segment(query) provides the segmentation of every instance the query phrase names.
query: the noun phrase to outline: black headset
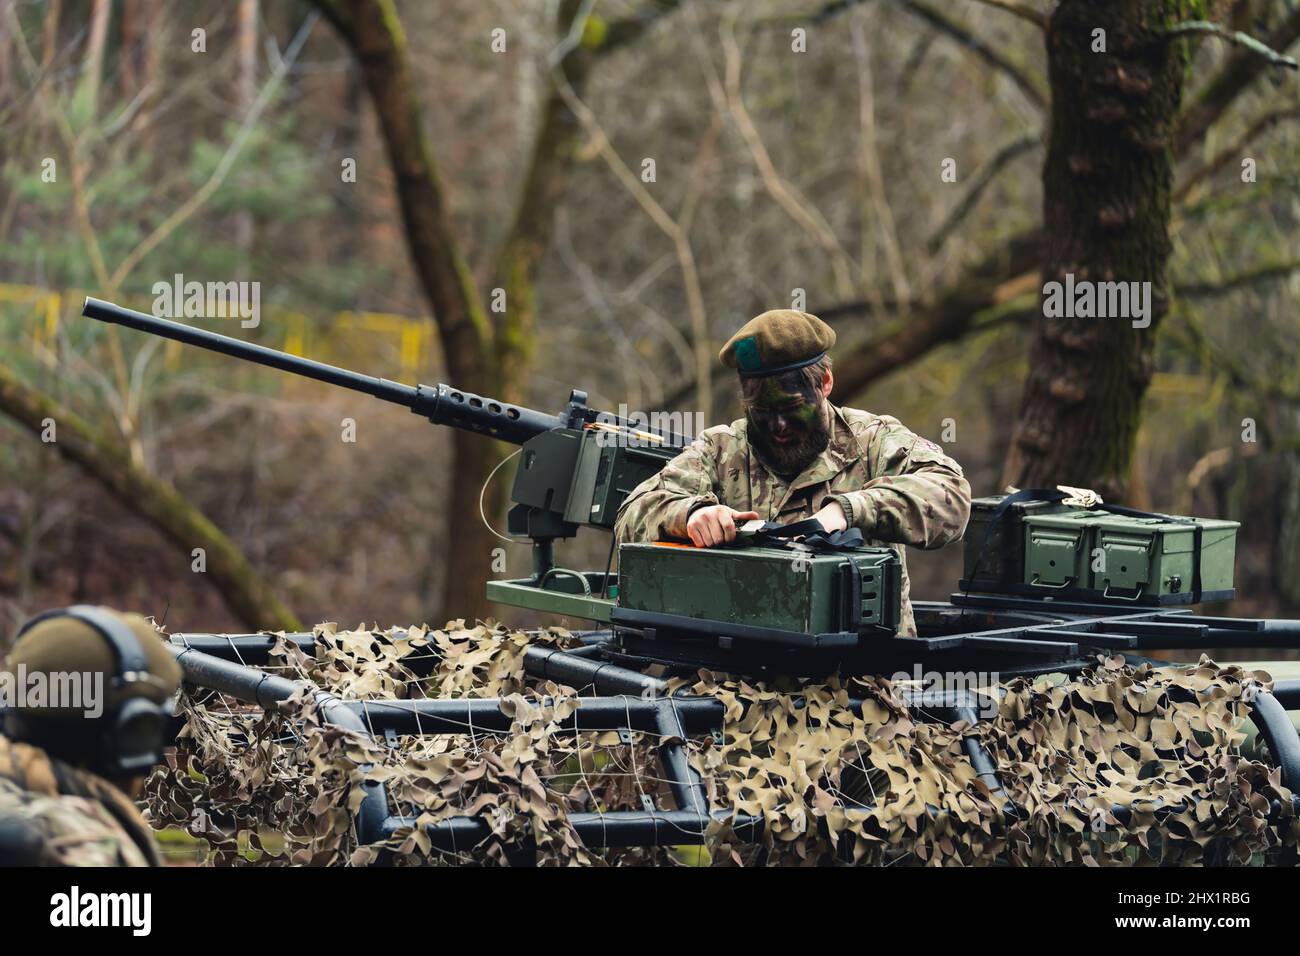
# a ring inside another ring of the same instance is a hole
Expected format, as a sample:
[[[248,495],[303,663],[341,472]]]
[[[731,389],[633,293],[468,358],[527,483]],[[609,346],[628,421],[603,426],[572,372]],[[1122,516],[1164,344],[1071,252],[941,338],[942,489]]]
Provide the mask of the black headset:
[[[139,695],[117,702],[114,714],[100,718],[105,730],[99,735],[100,748],[94,755],[93,763],[105,776],[128,777],[146,773],[161,760],[165,733],[171,719],[170,702],[162,705]],[[19,638],[36,625],[52,618],[72,617],[88,625],[104,638],[113,649],[117,668],[111,684],[119,690],[135,683],[160,681],[151,673],[142,643],[131,627],[115,615],[97,607],[83,604],[48,610],[29,620],[18,633]]]

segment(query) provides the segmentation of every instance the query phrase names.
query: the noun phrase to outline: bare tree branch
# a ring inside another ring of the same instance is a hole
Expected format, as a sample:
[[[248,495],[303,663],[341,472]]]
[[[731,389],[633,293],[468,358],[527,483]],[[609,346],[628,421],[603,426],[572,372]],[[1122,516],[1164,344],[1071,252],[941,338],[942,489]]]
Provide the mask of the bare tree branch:
[[[607,166],[652,221],[671,241],[681,269],[689,314],[691,318],[697,409],[707,420],[711,420],[713,402],[709,384],[711,377],[713,357],[701,287],[693,253],[688,238],[677,222],[666,212],[641,181],[626,165],[613,147],[594,113],[576,95],[563,74],[556,74],[557,88],[586,131],[594,149],[602,156]]]
[[[1191,309],[1185,307],[1180,310],[1181,322],[1176,325],[1175,337],[1183,340],[1182,344],[1207,365],[1224,373],[1234,389],[1247,391],[1263,399],[1300,406],[1300,390],[1286,387],[1271,377],[1255,375],[1233,356],[1212,342]]]
[[[1300,260],[1265,265],[1216,282],[1185,283],[1177,285],[1175,291],[1180,296],[1191,298],[1209,298],[1221,296],[1245,288],[1249,288],[1270,282],[1288,278],[1300,271]]]
[[[979,58],[995,69],[1005,74],[1032,104],[1041,109],[1045,109],[1047,105],[1047,96],[1040,86],[1028,76],[1023,69],[972,33],[970,29],[936,7],[918,0],[899,0],[903,8],[968,49]]]
[[[1047,15],[1025,3],[1016,2],[1016,0],[972,0],[1007,12],[1037,26],[1041,31],[1046,29],[1048,21]]]
[[[656,24],[679,8],[681,0],[650,0],[644,8],[608,25],[602,40],[594,46],[594,52],[603,55],[622,49],[638,40]]]
[[[1220,37],[1255,54],[1262,57],[1271,64],[1292,69],[1300,69],[1300,64],[1294,59],[1272,49],[1266,44],[1240,31],[1234,31],[1213,23],[1202,21],[1189,21],[1172,26],[1158,35],[1163,42],[1188,34],[1199,33]]]
[[[838,288],[838,295],[850,296],[855,288],[852,262],[828,223],[816,208],[780,175],[744,103],[741,88],[741,56],[734,32],[734,10],[719,29],[725,58],[724,103],[749,150],[767,191],[777,203],[828,255]]]
[[[1038,274],[1035,263],[1036,236],[1025,235],[1013,246],[1015,261],[985,260],[964,280],[944,292],[936,302],[911,314],[907,320],[893,322],[882,332],[852,349],[847,355],[836,357],[836,389],[846,398],[858,395],[873,383],[915,361],[940,345],[960,339],[975,329],[977,317],[984,311],[1010,302],[1038,285]],[[1014,277],[1008,280],[1002,278],[1005,269]]]
[[[313,11],[306,18],[291,42],[282,60],[244,118],[240,128],[208,180],[161,223],[124,258],[110,278],[108,285],[109,290],[117,289],[138,264],[146,256],[202,207],[222,185],[264,111],[275,95],[318,20],[319,14]]]
[[[1042,144],[1039,136],[1023,136],[1004,145],[975,175],[965,193],[938,228],[931,234],[926,243],[927,250],[932,254],[938,251],[957,227],[974,208],[984,191],[1002,170],[1015,159]]]
[[[38,66],[28,46],[15,9],[11,6],[7,12],[24,68],[38,98],[44,98],[54,119],[54,124],[65,147],[70,175],[73,212],[77,227],[94,275],[106,295],[113,295],[117,289],[108,273],[106,262],[90,217],[90,201],[81,138],[74,129],[57,92],[44,83],[48,63]],[[131,460],[137,467],[144,464],[144,453],[134,419],[125,404],[129,393],[129,375],[117,327],[108,329],[109,352],[121,404],[116,424],[127,446]],[[51,57],[54,38],[47,36],[46,53]],[[54,10],[55,26],[57,30],[57,10]],[[46,27],[51,27],[47,18]]]
[[[866,186],[879,227],[878,233],[896,300],[904,304],[911,299],[911,290],[903,255],[901,251],[892,209],[889,202],[877,145],[875,114],[874,87],[871,62],[861,17],[861,11],[855,11],[850,18],[850,28],[856,74],[858,81],[859,124],[861,145],[858,157],[858,165]]]
[[[1186,199],[1196,185],[1219,171],[1231,162],[1242,159],[1242,153],[1249,143],[1262,133],[1285,120],[1300,119],[1300,107],[1288,106],[1267,112],[1258,118],[1238,137],[1228,146],[1221,150],[1210,160],[1189,174],[1177,188],[1172,197],[1174,202],[1181,202]]]
[[[1220,72],[1202,89],[1195,101],[1183,110],[1175,138],[1174,149],[1177,156],[1186,155],[1194,144],[1201,141],[1209,130],[1236,100],[1238,96],[1258,78],[1268,66],[1268,61],[1245,49],[1237,49]],[[1285,51],[1300,38],[1300,5],[1290,12],[1285,20],[1263,41],[1266,46],[1276,51]]]
[[[541,260],[550,242],[555,210],[567,190],[579,148],[581,128],[557,86],[553,74],[561,72],[580,99],[597,58],[630,44],[677,7],[677,0],[661,0],[600,30],[589,17],[594,3],[565,0],[558,9],[558,29],[563,36],[550,55],[551,69],[547,72],[545,99],[526,172],[520,184],[511,223],[493,263],[493,287],[505,290],[508,309],[492,316],[496,327],[494,346],[497,378],[519,393],[504,397],[521,401],[535,339],[536,309],[534,279]]]
[[[896,0],[909,12],[928,23],[938,31],[966,47],[991,66],[1007,75],[1032,103],[1041,109],[1047,106],[1047,97],[1041,86],[1030,78],[1021,67],[974,35],[971,30],[936,7],[918,0]],[[825,22],[862,4],[865,0],[833,0],[816,12],[803,16],[783,15],[763,22],[796,22],[804,20],[815,24]],[[1046,16],[1014,0],[972,0],[1002,9],[1030,22],[1041,29],[1046,27]]]

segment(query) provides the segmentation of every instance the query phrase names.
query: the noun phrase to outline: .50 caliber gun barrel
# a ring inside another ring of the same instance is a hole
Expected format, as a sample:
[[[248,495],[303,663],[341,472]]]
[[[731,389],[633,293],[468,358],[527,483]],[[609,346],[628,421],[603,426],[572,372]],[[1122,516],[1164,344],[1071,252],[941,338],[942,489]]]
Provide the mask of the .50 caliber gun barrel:
[[[410,386],[292,355],[266,347],[125,308],[103,300],[87,296],[82,315],[101,321],[113,323],[369,395],[391,403],[404,406],[436,423],[472,431],[518,445],[538,434],[566,424],[563,418],[479,396],[441,384]]]

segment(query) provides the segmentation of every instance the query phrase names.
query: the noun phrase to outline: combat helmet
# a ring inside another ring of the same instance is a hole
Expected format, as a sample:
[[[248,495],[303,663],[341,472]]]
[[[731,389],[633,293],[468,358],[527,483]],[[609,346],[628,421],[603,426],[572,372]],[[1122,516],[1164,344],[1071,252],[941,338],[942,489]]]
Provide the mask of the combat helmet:
[[[4,676],[9,685],[3,711],[6,736],[44,749],[50,756],[115,780],[143,775],[161,759],[161,750],[181,680],[181,668],[153,625],[139,614],[117,612],[105,607],[77,605],[44,611],[24,624],[9,655]]]

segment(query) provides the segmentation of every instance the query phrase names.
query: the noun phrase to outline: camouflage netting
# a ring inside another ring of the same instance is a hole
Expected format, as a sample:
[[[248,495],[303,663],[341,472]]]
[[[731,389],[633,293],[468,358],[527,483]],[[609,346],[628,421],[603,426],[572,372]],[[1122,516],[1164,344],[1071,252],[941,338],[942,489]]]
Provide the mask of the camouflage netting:
[[[274,653],[280,674],[304,678],[344,699],[506,698],[514,726],[510,735],[462,734],[372,740],[321,723],[310,694],[298,695],[270,714],[200,689],[185,699],[188,722],[174,761],[153,776],[147,791],[154,826],[180,826],[210,842],[213,863],[368,864],[381,848],[357,845],[354,823],[363,779],[384,782],[392,811],[414,821],[386,845],[397,863],[501,863],[530,836],[541,864],[819,864],[838,860],[869,864],[1232,863],[1271,861],[1300,840],[1300,824],[1288,813],[1271,825],[1270,804],[1292,805],[1275,769],[1241,755],[1242,727],[1254,689],[1270,686],[1268,675],[1202,660],[1196,666],[1154,669],[1104,661],[1072,682],[1009,682],[996,716],[977,725],[949,724],[901,703],[886,680],[870,678],[799,687],[803,707],[789,693],[704,672],[671,685],[722,701],[727,717],[723,735],[692,737],[687,747],[715,805],[764,816],[764,843],[743,845],[722,824],[711,827],[705,850],[677,847],[618,850],[585,849],[566,820],[573,811],[643,810],[646,795],[660,808],[674,807],[655,755],[658,737],[640,733],[562,734],[556,726],[592,688],[563,688],[523,674],[523,651],[531,641],[566,646],[572,638],[559,628],[531,635],[453,621],[445,631],[337,631],[332,624],[318,628],[314,659],[282,640]],[[467,813],[486,818],[497,838],[450,854],[431,848],[422,825]],[[1002,799],[991,793],[964,755],[963,738],[976,735],[991,754],[1020,821],[1007,824]],[[860,716],[845,708],[850,697],[864,700]]]

